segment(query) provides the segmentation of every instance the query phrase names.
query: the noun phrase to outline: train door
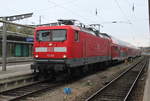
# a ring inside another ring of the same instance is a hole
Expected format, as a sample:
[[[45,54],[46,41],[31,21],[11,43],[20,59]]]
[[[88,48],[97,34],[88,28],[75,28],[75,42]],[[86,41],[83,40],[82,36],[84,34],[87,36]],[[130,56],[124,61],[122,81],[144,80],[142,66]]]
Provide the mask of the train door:
[[[111,56],[113,60],[118,60],[120,57],[120,47],[116,46],[113,45],[111,48]]]
[[[80,32],[78,31],[74,31],[73,38],[73,42],[72,47],[73,57],[78,58],[80,58],[82,55],[81,43],[80,36]]]
[[[111,43],[109,39],[107,42],[108,43],[107,46],[107,55],[108,53],[107,57],[108,55],[110,60],[111,58]]]
[[[82,57],[86,57],[87,55],[87,40],[85,38],[83,41],[83,45],[82,49],[83,47],[82,52]]]

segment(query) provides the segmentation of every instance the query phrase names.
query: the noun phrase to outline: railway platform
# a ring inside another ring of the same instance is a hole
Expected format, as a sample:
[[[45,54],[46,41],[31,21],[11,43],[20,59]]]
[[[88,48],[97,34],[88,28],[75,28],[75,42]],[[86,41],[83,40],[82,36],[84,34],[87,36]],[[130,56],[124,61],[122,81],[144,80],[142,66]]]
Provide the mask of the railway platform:
[[[2,66],[0,66],[0,81],[4,80],[5,79],[12,78],[17,76],[24,75],[32,73],[31,68],[30,70],[30,66],[31,62],[29,63],[21,63],[17,64],[19,63],[8,64],[7,67],[7,71],[2,71]]]
[[[148,73],[145,87],[144,94],[143,101],[150,101],[150,95],[149,97],[150,93],[150,59],[149,62]]]
[[[31,57],[8,57],[7,59],[7,63],[11,63],[24,62],[32,62],[33,60],[33,58]],[[0,58],[0,66],[2,62],[2,58]]]

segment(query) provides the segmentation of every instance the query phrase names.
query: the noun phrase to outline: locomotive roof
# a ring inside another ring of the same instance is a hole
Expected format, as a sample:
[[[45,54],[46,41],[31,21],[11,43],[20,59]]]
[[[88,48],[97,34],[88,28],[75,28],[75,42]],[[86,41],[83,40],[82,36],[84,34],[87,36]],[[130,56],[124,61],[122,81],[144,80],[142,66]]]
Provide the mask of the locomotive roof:
[[[70,28],[76,30],[80,30],[80,28],[72,25],[65,25],[61,26],[40,26],[36,27],[36,30],[40,30],[49,29],[69,29]]]

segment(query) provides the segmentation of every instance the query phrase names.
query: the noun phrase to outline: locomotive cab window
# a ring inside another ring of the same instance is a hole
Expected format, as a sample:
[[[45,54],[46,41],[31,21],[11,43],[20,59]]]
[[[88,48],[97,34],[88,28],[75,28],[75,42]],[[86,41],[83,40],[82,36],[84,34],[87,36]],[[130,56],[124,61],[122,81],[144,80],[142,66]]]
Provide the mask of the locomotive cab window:
[[[50,30],[45,30],[37,31],[36,37],[37,41],[65,41],[66,39],[66,30],[62,29],[52,29]]]
[[[66,40],[66,30],[52,30],[52,41],[62,41]]]
[[[79,32],[77,31],[75,31],[75,41],[79,41]]]

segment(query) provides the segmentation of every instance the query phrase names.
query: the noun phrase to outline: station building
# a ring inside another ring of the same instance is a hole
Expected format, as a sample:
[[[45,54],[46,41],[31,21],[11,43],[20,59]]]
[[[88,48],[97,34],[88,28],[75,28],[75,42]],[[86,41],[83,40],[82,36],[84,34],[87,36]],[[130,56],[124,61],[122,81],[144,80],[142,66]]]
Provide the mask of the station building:
[[[32,51],[33,39],[33,35],[24,34],[16,32],[7,31],[7,57],[32,57]],[[1,29],[0,31],[0,57],[2,57],[2,33],[3,33]]]

